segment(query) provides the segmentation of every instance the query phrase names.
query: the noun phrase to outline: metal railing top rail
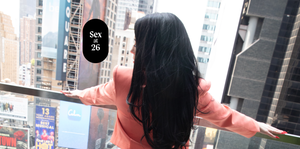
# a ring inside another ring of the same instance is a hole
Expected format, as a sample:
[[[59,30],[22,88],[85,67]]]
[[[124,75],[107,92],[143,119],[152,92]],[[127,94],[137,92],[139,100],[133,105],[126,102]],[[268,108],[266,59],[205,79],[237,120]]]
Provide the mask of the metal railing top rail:
[[[35,96],[43,98],[47,98],[51,99],[60,100],[77,103],[82,103],[79,99],[75,99],[64,96],[62,93],[55,91],[29,87],[12,84],[6,83],[0,83],[0,91],[4,91],[28,95]],[[255,137],[263,138],[271,140],[298,145],[300,145],[300,136],[289,134],[285,135],[277,134],[275,134],[281,138],[279,139],[274,139],[260,133],[256,133]],[[194,124],[197,125],[204,127],[208,127],[217,129],[222,130],[227,130],[219,127],[201,118],[196,118],[200,120]],[[108,109],[116,110],[116,106],[112,105],[102,105],[97,107],[109,108]]]
[[[35,88],[23,86],[13,84],[5,83],[0,83],[0,90],[3,91],[11,92],[15,93],[28,95],[35,96],[43,98],[47,98],[51,99],[60,100],[77,103],[79,103],[83,104],[79,99],[75,99],[67,97],[61,93],[56,91],[49,90],[37,88]],[[112,105],[100,105],[102,106],[97,106],[99,107],[108,108],[114,110],[116,110],[116,106]]]

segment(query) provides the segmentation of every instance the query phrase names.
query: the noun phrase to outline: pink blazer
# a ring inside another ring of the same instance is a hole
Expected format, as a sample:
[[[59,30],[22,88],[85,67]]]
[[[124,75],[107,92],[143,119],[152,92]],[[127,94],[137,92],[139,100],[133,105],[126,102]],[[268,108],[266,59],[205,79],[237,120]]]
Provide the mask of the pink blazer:
[[[141,149],[139,148],[152,149],[144,138],[141,142],[141,138],[143,135],[143,127],[132,117],[130,113],[128,104],[126,103],[126,99],[130,88],[132,76],[133,69],[129,68],[116,66],[113,71],[113,80],[105,84],[89,88],[80,93],[79,97],[82,102],[87,105],[117,105],[117,118],[113,134],[111,140],[112,143],[123,149]],[[198,108],[203,112],[210,112],[207,114],[197,114],[197,116],[201,117],[220,127],[223,127],[229,130],[237,133],[248,138],[252,137],[260,130],[257,122],[253,119],[230,108],[215,101],[211,95],[207,91],[210,89],[211,83],[202,79],[201,78],[200,83],[201,89],[205,92],[199,98],[199,103]]]

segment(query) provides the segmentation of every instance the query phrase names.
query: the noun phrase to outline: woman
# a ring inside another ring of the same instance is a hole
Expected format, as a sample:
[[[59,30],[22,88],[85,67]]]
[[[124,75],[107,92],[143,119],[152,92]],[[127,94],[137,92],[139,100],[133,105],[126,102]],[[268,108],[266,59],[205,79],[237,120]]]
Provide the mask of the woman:
[[[164,149],[176,148],[177,149],[186,147],[193,124],[194,116],[199,116],[208,120],[208,121],[249,138],[259,132],[267,134],[272,137],[277,138],[271,133],[286,133],[282,131],[265,124],[257,122],[250,118],[214,101],[211,95],[207,92],[210,87],[210,83],[202,79],[199,72],[196,59],[193,52],[190,41],[183,24],[175,15],[168,13],[155,13],[144,17],[138,20],[135,25],[135,29],[136,43],[131,51],[134,55],[134,69],[122,67],[115,67],[113,73],[113,80],[105,84],[80,91],[65,91],[63,92],[67,97],[78,98],[86,105],[117,105],[117,120],[111,142],[123,149],[155,148]]]
[[[43,129],[43,134],[41,135],[41,139],[44,140],[48,140],[48,136],[47,131],[46,129]]]

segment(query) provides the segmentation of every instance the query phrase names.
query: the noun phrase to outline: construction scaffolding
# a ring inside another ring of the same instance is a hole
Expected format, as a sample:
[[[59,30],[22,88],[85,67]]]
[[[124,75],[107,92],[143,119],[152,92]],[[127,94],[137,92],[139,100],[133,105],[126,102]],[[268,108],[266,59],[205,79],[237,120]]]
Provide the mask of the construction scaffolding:
[[[69,30],[70,30],[69,35],[69,44],[68,53],[67,66],[66,81],[64,81],[63,85],[63,89],[66,90],[74,90],[78,89],[78,75],[79,71],[80,51],[80,44],[82,24],[83,10],[84,0],[72,0],[71,7],[70,27]]]

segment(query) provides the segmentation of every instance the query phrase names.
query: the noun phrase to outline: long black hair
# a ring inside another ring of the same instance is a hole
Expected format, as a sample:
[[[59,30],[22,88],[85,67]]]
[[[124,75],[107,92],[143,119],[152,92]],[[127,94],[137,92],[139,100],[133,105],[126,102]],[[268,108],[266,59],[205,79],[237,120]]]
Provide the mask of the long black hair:
[[[198,100],[199,94],[198,90],[200,74],[188,35],[182,22],[174,14],[168,13],[154,13],[137,20],[134,27],[136,40],[136,53],[131,86],[127,99],[132,116],[143,124],[144,135],[141,139],[145,138],[150,146],[156,149],[183,148],[189,139],[190,133],[193,126],[193,122],[194,116],[197,111]]]

